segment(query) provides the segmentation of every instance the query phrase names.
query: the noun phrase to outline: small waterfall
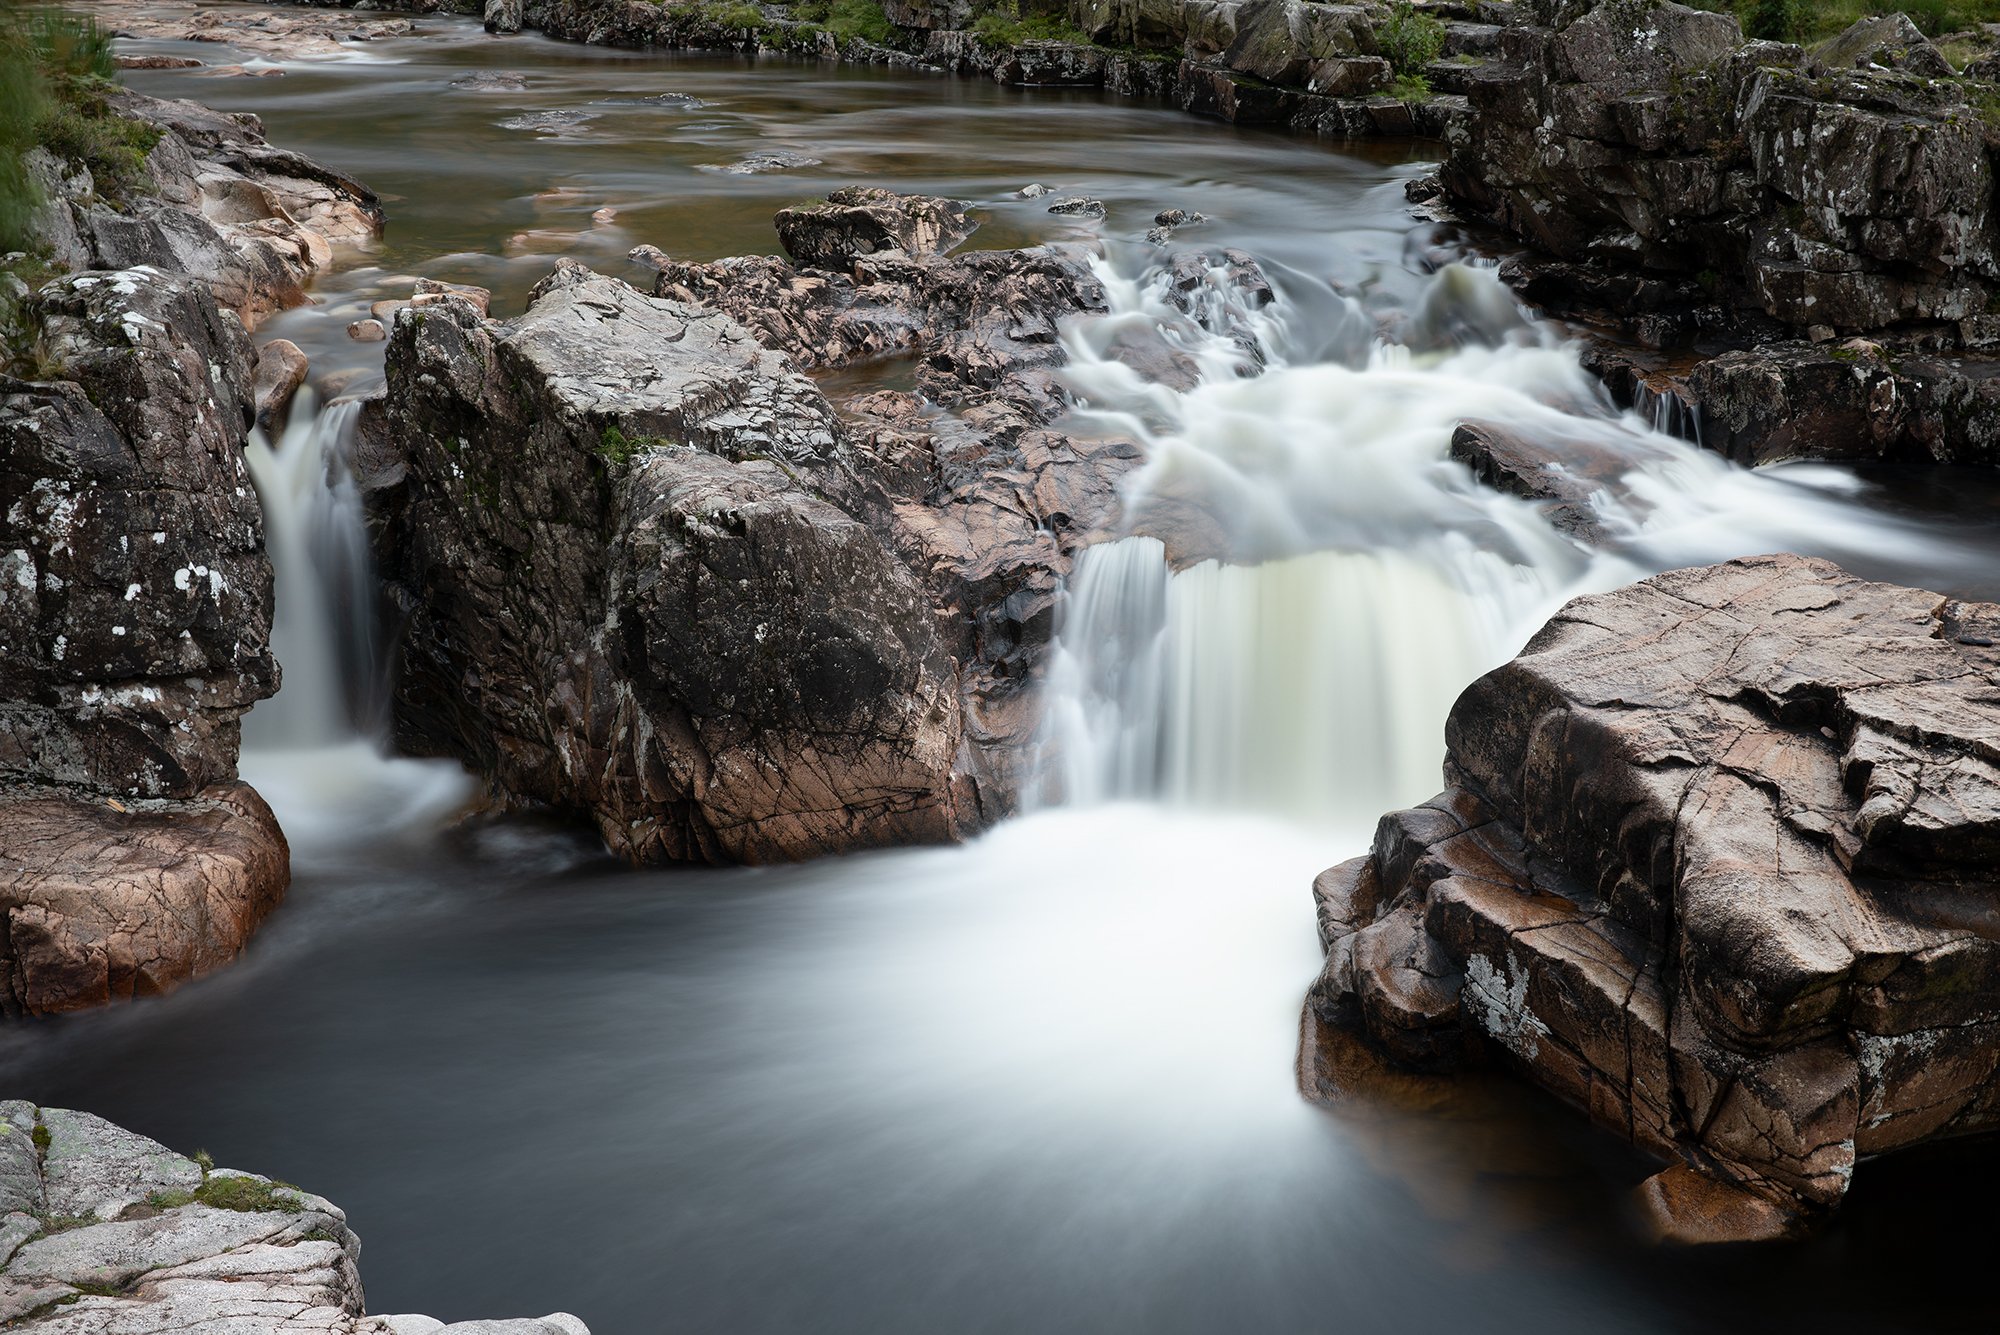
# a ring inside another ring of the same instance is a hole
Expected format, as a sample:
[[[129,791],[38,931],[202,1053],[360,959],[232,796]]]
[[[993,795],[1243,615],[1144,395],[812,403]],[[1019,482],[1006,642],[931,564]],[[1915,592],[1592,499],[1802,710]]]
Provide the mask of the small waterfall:
[[[347,462],[362,405],[350,399],[319,408],[304,389],[276,446],[254,432],[245,454],[264,510],[266,538],[275,573],[276,601],[272,640],[282,671],[281,690],[246,714],[241,771],[268,800],[294,846],[312,845],[323,862],[347,852],[355,828],[368,828],[379,834],[426,828],[465,802],[470,782],[455,763],[394,758],[386,754],[389,672],[375,628],[375,592],[363,505]]]
[[[247,448],[247,461],[265,513],[267,539],[277,579],[273,647],[284,671],[280,692],[249,715],[245,725],[245,744],[268,749],[328,746],[379,733],[385,720],[382,670],[374,626],[372,574],[365,521],[359,493],[348,467],[348,451],[362,405],[350,399],[319,409],[304,389],[276,446],[255,432]]]

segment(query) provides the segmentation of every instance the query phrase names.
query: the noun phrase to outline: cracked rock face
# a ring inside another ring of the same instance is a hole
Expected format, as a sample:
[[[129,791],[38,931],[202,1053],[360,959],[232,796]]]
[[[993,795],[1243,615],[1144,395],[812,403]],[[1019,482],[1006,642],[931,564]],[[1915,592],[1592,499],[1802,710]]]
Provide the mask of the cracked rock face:
[[[388,361],[387,433],[407,472],[393,494],[377,492],[384,523],[380,568],[408,614],[396,715],[399,740],[412,749],[458,755],[485,772],[499,796],[589,815],[614,850],[635,860],[761,861],[956,837],[965,790],[955,771],[962,734],[956,675],[922,584],[872,530],[833,502],[858,494],[846,430],[810,380],[720,309],[654,297],[565,261],[514,323],[487,323],[466,303],[444,302],[399,313]]]
[[[1655,0],[1607,0],[1593,6],[1563,6],[1551,26],[1504,29],[1499,59],[1466,75],[1472,115],[1453,145],[1442,179],[1459,203],[1562,260],[1685,286],[1683,305],[1724,306],[1797,331],[1864,332],[1917,321],[1940,326],[1939,337],[1973,347],[2000,344],[1988,303],[2000,287],[2000,230],[1994,217],[1995,162],[1976,84],[1957,79],[1944,57],[1901,16],[1868,20],[1811,53],[1777,43],[1746,41],[1732,18]]]
[[[0,1323],[36,1335],[167,1335],[171,1332],[295,1332],[310,1335],[589,1335],[582,1321],[563,1312],[537,1319],[446,1324],[424,1316],[366,1316],[358,1263],[360,1244],[339,1208],[324,1199],[247,1172],[210,1168],[91,1114],[0,1100]]]
[[[1469,687],[1448,721],[1448,789],[1425,806],[1383,818],[1371,853],[1326,872],[1314,886],[1329,961],[1311,1002],[1324,1022],[1357,1025],[1393,1059],[1438,1068],[1492,1049],[1638,1146],[1679,1165],[1649,1184],[1643,1198],[1665,1235],[1689,1239],[1771,1236],[1839,1203],[1860,1158],[2000,1123],[2000,947],[1994,935],[2000,820],[2000,608],[1856,579],[1825,562],[1778,555],[1671,573],[1569,604],[1515,660]]]

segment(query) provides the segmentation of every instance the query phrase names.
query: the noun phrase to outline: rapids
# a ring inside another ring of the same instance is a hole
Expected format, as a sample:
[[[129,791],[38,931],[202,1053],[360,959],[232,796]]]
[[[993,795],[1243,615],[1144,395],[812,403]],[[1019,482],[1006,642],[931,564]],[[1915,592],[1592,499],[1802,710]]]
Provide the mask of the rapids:
[[[263,115],[273,140],[351,172],[385,193],[391,231],[262,332],[306,346],[329,399],[377,376],[381,347],[347,341],[343,326],[418,273],[491,286],[505,315],[559,252],[615,272],[638,241],[697,258],[771,248],[774,208],[856,178],[980,201],[983,247],[1092,234],[1011,193],[1037,179],[1108,201],[1104,269],[1115,311],[1070,331],[1077,429],[1133,433],[1149,454],[1128,499],[1200,502],[1216,552],[1176,564],[1156,536],[1106,542],[1079,564],[1047,677],[1049,784],[1036,811],[972,843],[754,870],[612,868],[574,831],[451,823],[468,787],[455,769],[383,754],[383,646],[370,639],[362,516],[341,464],[349,409],[304,407],[254,458],[278,569],[284,690],[251,715],[243,770],[269,797],[294,843],[295,889],[237,966],[165,998],[0,1034],[9,1093],[97,1112],[176,1145],[303,1183],[341,1202],[367,1244],[371,1308],[472,1315],[570,1309],[603,1335],[682,1331],[958,1332],[1824,1329],[1969,1328],[1987,1319],[1983,1224],[1956,1211],[2000,1183],[1993,1150],[1870,1166],[1837,1227],[1812,1243],[1745,1256],[1663,1254],[1636,1246],[1622,1225],[1621,1193],[1652,1169],[1560,1107],[1504,1081],[1413,1082],[1329,1112],[1299,1099],[1293,1069],[1300,998],[1317,969],[1309,879],[1364,845],[1375,814],[1433,792],[1450,699],[1568,596],[1672,565],[1788,546],[1955,592],[2000,592],[1995,489],[1807,468],[1744,472],[1609,404],[1566,343],[1471,264],[1436,264],[1452,240],[1403,210],[1408,164],[1095,98],[783,62],[643,55],[484,37],[471,22],[429,18],[425,34],[266,79],[133,74],[135,86]],[[1631,468],[1592,502],[1615,545],[1589,554],[1446,457],[1452,425],[1469,416],[1624,451]],[[1213,219],[1184,240],[1243,247],[1270,273],[1278,299],[1252,310],[1218,287],[1185,315],[1163,303],[1145,222],[1171,204]],[[1165,331],[1200,373],[1186,393],[1146,385],[1104,352],[1131,326]],[[774,175],[715,170],[777,148],[823,164]],[[470,91],[469,74],[520,71],[518,90]]]

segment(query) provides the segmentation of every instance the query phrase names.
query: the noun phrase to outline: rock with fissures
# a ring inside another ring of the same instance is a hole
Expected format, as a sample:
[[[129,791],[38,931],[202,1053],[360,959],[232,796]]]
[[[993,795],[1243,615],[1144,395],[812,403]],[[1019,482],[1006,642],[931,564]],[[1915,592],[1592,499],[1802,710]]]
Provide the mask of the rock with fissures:
[[[288,339],[274,339],[260,347],[257,354],[253,383],[254,404],[257,426],[269,433],[281,428],[292,400],[308,374],[309,360],[304,352]]]
[[[14,1194],[27,1207],[0,1218],[0,1322],[35,1335],[183,1335],[188,1332],[292,1332],[307,1335],[590,1335],[584,1322],[565,1312],[537,1318],[446,1323],[421,1315],[366,1315],[359,1266],[360,1243],[338,1206],[318,1196],[251,1173],[206,1165],[90,1114],[11,1100],[0,1103],[0,1167],[19,1164],[20,1190]]]
[[[0,946],[0,1014],[41,1014],[157,994],[230,962],[289,885],[289,851],[276,822],[256,791],[241,783],[222,783],[183,799],[118,801],[47,787],[0,788],[0,912],[7,928]]]
[[[856,257],[894,249],[915,258],[945,253],[964,241],[977,227],[958,202],[938,197],[899,194],[877,187],[848,187],[832,191],[823,202],[782,209],[773,220],[782,245],[795,263],[804,268],[844,271]]]
[[[403,473],[382,528],[381,572],[408,615],[396,716],[399,739],[415,750],[459,755],[484,772],[501,798],[590,816],[614,851],[636,860],[770,861],[854,848],[948,839],[958,832],[964,796],[955,772],[962,734],[955,675],[922,584],[868,526],[833,502],[859,496],[847,430],[794,363],[718,309],[650,296],[566,260],[536,289],[522,318],[496,326],[458,300],[417,309],[398,321],[388,360],[387,435]]]
[[[1412,1065],[1457,1065],[1478,1041],[1645,1150],[1690,1165],[1649,1185],[1644,1202],[1660,1234],[1686,1240],[1774,1235],[1839,1203],[1861,1158],[1922,1142],[2000,1127],[2000,950],[1992,933],[2000,887],[2000,607],[1860,580],[1822,561],[1778,555],[1671,573],[1569,604],[1515,660],[1467,689],[1447,723],[1447,790],[1427,805],[1383,818],[1371,854],[1325,873],[1315,888],[1328,964],[1312,998],[1323,1019],[1356,1025],[1386,1052]]]

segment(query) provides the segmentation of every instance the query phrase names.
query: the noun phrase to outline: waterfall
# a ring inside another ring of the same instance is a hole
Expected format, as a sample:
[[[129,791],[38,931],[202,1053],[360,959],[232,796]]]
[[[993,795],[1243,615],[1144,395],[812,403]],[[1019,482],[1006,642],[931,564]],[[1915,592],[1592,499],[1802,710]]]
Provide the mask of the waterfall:
[[[1847,502],[1839,469],[1766,475],[1741,469],[1679,438],[1678,399],[1619,413],[1568,342],[1518,308],[1491,270],[1453,263],[1398,290],[1328,303],[1325,283],[1290,281],[1261,309],[1215,269],[1197,301],[1172,301],[1167,270],[1133,280],[1105,271],[1112,313],[1066,338],[1080,426],[1137,439],[1147,457],[1120,492],[1126,536],[1085,550],[1069,580],[1044,690],[1040,802],[1139,799],[1283,812],[1349,828],[1438,791],[1445,715],[1463,686],[1509,657],[1564,600],[1671,567],[1763,551],[1880,552],[1886,543],[1918,551],[1925,540]],[[1486,488],[1448,454],[1454,428],[1464,420],[1499,424],[1569,459],[1619,462],[1589,502],[1608,541],[1593,549],[1556,531],[1533,503]],[[1198,368],[1198,380],[1181,392],[1146,383],[1112,353],[1148,331]],[[1294,320],[1287,286],[1320,308]],[[1291,329],[1316,330],[1307,346]]]
[[[246,446],[246,459],[262,505],[277,594],[271,643],[282,672],[281,689],[246,714],[241,769],[271,804],[292,842],[332,843],[351,835],[357,815],[381,830],[424,828],[465,800],[469,785],[455,764],[392,758],[386,754],[389,671],[375,625],[375,589],[362,499],[347,464],[362,404],[350,399],[318,407],[310,390],[303,389],[275,446],[258,430]]]

